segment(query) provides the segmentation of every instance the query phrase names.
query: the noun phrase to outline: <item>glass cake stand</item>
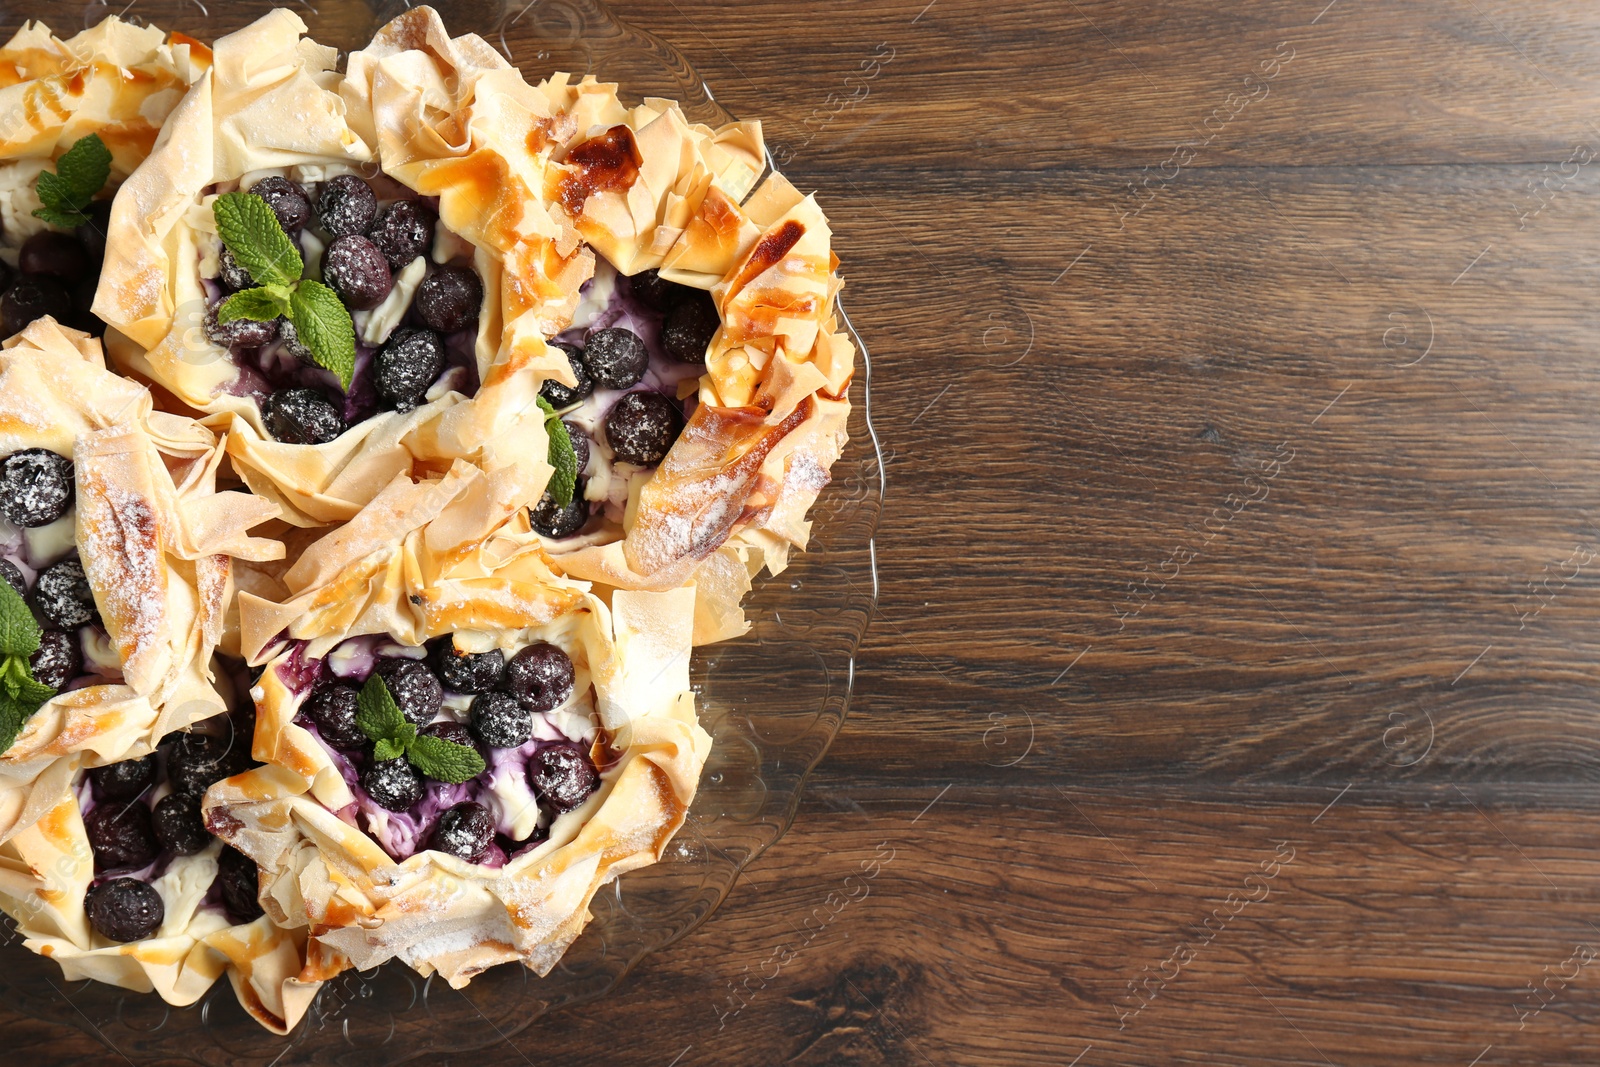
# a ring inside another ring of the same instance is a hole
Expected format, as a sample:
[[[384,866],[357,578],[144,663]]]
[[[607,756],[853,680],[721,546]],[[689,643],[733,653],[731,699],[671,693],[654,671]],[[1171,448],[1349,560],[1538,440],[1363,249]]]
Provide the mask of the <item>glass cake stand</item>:
[[[394,962],[369,972],[348,972],[325,985],[307,1019],[285,1039],[269,1034],[244,1013],[225,979],[189,1009],[170,1008],[153,994],[134,994],[95,982],[64,982],[57,964],[26,951],[6,921],[0,983],[5,1003],[28,1016],[79,1028],[136,1063],[158,1059],[211,1065],[392,1064],[497,1044],[553,1010],[605,996],[643,957],[692,931],[721,903],[744,868],[788,830],[809,771],[820,761],[844,720],[854,677],[854,655],[873,611],[877,592],[874,539],[884,488],[880,452],[870,420],[870,366],[866,349],[846,320],[861,357],[851,394],[850,442],[812,512],[812,545],[782,575],[760,577],[745,606],[753,628],[745,637],[698,650],[691,669],[702,723],[716,742],[687,822],[659,864],[626,875],[596,894],[592,922],[552,973],[543,979],[517,964],[493,968],[459,992]],[[715,125],[731,119],[683,55],[667,43],[619,19],[596,0],[460,0],[437,4],[451,33],[475,32],[498,47],[532,82],[557,69],[619,83],[625,99],[660,97],[678,100],[691,120]],[[252,0],[141,0],[122,15],[208,41],[247,24],[274,5]],[[346,49],[361,48],[375,29],[409,5],[355,0],[291,3],[317,40]],[[25,18],[39,17],[63,37],[79,29],[62,16],[81,12],[85,27],[124,7],[94,2],[85,6],[23,0],[0,15],[0,33],[9,36]]]

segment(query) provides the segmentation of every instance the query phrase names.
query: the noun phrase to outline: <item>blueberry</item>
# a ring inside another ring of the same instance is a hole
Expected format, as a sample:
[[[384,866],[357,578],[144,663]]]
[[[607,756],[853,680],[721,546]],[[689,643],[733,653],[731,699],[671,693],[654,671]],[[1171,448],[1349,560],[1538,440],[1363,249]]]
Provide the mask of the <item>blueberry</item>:
[[[364,748],[369,739],[357,724],[358,690],[350,685],[336,683],[318,687],[307,702],[305,712],[316,725],[320,737],[333,748],[342,751],[352,751]]]
[[[365,235],[372,225],[377,213],[377,200],[371,186],[357,175],[345,174],[328,179],[320,188],[316,211],[323,229],[336,238],[352,235]]]
[[[28,448],[13,453],[0,462],[0,511],[14,525],[27,528],[43,526],[56,521],[65,515],[75,500],[74,464],[70,459],[44,448]]]
[[[529,509],[530,523],[537,532],[546,537],[554,539],[563,539],[579,532],[587,523],[590,516],[589,502],[584,499],[585,482],[580,478],[575,487],[571,501],[566,506],[558,505],[548,491],[543,493],[538,503]]]
[[[97,337],[103,337],[106,327],[104,322],[91,311],[98,285],[98,271],[96,270],[72,284],[73,313],[66,324]]]
[[[20,595],[26,598],[27,592],[26,582],[20,570],[11,560],[0,557],[0,576]]]
[[[33,594],[34,604],[51,628],[63,630],[74,630],[93,621],[98,615],[93,593],[80,563],[75,557],[56,563],[39,574]]]
[[[83,660],[80,645],[76,634],[58,630],[43,630],[40,636],[40,646],[30,658],[31,670],[34,678],[41,683],[59,691],[74,679],[83,673]]]
[[[110,218],[113,201],[109,199],[99,199],[91,202],[83,212],[90,221],[75,228],[75,235],[85,248],[91,264],[91,273],[98,275],[100,266],[103,262],[106,242],[110,226]]]
[[[577,744],[565,743],[541,748],[530,761],[528,767],[528,781],[535,792],[559,812],[573,809],[595,792],[599,784],[598,771],[586,752]]]
[[[109,940],[124,943],[140,940],[156,932],[164,920],[164,904],[158,892],[150,885],[131,878],[115,878],[94,886],[85,894],[84,907],[90,923],[96,932]]]
[[[271,206],[281,227],[290,235],[298,233],[311,217],[312,211],[310,201],[303,187],[285,177],[274,176],[261,179],[247,191],[261,197]]]
[[[320,445],[335,440],[347,428],[338,408],[319,392],[307,389],[285,389],[271,394],[261,405],[263,422],[269,435],[279,442],[306,445]]]
[[[649,356],[643,341],[638,335],[624,328],[613,327],[594,331],[588,335],[584,352],[584,360],[597,386],[610,389],[625,389],[639,382],[648,368]]]
[[[539,642],[521,649],[508,664],[506,674],[506,687],[529,710],[539,712],[552,710],[564,702],[572,693],[575,676],[572,662],[566,653],[556,646],[547,642]]]
[[[7,337],[20,332],[37,319],[49,316],[60,322],[66,322],[73,312],[72,293],[60,279],[41,275],[24,275],[10,287],[0,299],[0,333]]]
[[[595,384],[585,363],[583,349],[570,344],[555,342],[551,346],[561,350],[566,354],[577,382],[576,386],[569,387],[553,379],[546,379],[541,386],[540,393],[555,409],[563,409],[578,403],[593,393]]]
[[[443,690],[438,679],[421,660],[402,658],[388,658],[379,660],[376,670],[404,717],[414,725],[420,727],[429,724],[442,707]]]
[[[693,364],[704,363],[710,343],[720,324],[718,313],[711,295],[703,290],[692,290],[692,295],[688,295],[668,312],[663,325],[662,342],[667,355],[680,363]]]
[[[418,288],[414,300],[414,309],[419,319],[430,328],[441,333],[449,333],[476,327],[484,295],[483,285],[475,271],[468,267],[446,266],[439,268],[429,275]]]
[[[685,426],[679,403],[655,392],[639,391],[623,395],[605,416],[604,427],[605,436],[617,460],[648,468],[659,464]]]
[[[259,348],[278,338],[282,318],[260,321],[240,317],[223,324],[219,318],[220,303],[208,309],[204,321],[203,328],[208,340],[222,348],[245,350]]]
[[[241,733],[231,737],[219,737],[196,733],[178,733],[167,752],[167,775],[175,792],[200,795],[215,783],[248,769],[252,762],[249,752],[250,738]]]
[[[165,797],[155,805],[152,815],[153,830],[162,847],[180,855],[193,855],[203,850],[209,843],[211,836],[205,827],[201,812],[201,798],[195,795],[174,793]]]
[[[429,663],[445,689],[461,694],[476,694],[488,692],[498,686],[505,667],[505,656],[498,648],[480,653],[462,653],[457,650],[452,637],[446,635],[433,643],[429,653]]]
[[[409,411],[421,403],[428,389],[441,373],[445,359],[445,347],[440,335],[430,330],[402,327],[394,332],[378,352],[375,361],[375,382],[378,393],[401,411]]]
[[[419,736],[431,736],[455,744],[476,748],[473,736],[466,726],[453,720],[442,720],[419,729]]]
[[[473,699],[470,711],[472,732],[484,744],[492,748],[516,748],[531,739],[533,730],[532,713],[512,694],[501,692],[483,693]]]
[[[224,246],[219,256],[220,270],[220,278],[226,288],[236,291],[255,287],[255,282],[248,270],[238,263],[231,251]]]
[[[391,811],[404,812],[417,803],[423,796],[424,786],[421,777],[403,757],[376,763],[359,778],[361,786],[374,802]]]
[[[157,858],[160,848],[153,831],[149,808],[137,801],[97,803],[84,817],[84,828],[94,855],[94,867],[97,872],[112,869],[138,869],[147,866]]]
[[[581,478],[586,472],[590,456],[590,439],[584,431],[571,421],[563,420],[563,425],[566,429],[575,454],[575,460],[577,475]]]
[[[98,801],[130,800],[142,794],[155,780],[157,769],[156,756],[152,754],[139,759],[126,760],[106,766],[91,768],[88,772],[94,796]]]
[[[658,269],[651,269],[632,276],[629,280],[629,288],[632,296],[641,302],[657,311],[665,312],[685,297],[691,291],[689,287],[661,279]]]
[[[0,261],[0,294],[9,287],[13,279],[13,270],[2,261]]]
[[[310,348],[300,341],[297,329],[291,321],[285,319],[280,321],[279,332],[279,339],[285,351],[295,359],[303,363],[315,365],[315,357]]]
[[[484,805],[471,801],[465,801],[446,810],[441,814],[433,832],[431,847],[436,850],[472,863],[482,861],[493,841],[494,827],[490,812]]]
[[[225,908],[230,918],[236,923],[250,922],[262,916],[264,911],[260,903],[259,867],[251,858],[231,846],[224,846],[218,857],[218,870],[216,878]]]
[[[90,274],[91,264],[87,250],[77,238],[67,234],[51,231],[42,231],[28,238],[19,252],[19,270],[22,274],[49,275],[71,282]]]
[[[393,277],[389,266],[383,255],[367,237],[353,234],[336,238],[326,251],[322,264],[325,282],[334,290],[346,306],[354,310],[371,310],[383,302],[393,288]]]
[[[391,269],[398,272],[419,256],[426,255],[433,244],[433,233],[436,217],[428,207],[415,201],[403,200],[393,203],[376,221],[367,234],[385,257]]]

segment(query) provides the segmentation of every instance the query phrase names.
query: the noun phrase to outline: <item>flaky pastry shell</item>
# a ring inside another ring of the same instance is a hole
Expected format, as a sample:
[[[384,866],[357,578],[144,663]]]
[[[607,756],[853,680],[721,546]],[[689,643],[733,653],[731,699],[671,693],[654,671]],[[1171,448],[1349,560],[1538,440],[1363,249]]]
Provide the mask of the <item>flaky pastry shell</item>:
[[[625,871],[656,861],[685,817],[711,742],[696,720],[688,679],[693,591],[616,592],[608,605],[581,583],[555,575],[522,516],[485,515],[491,475],[461,463],[442,479],[416,484],[399,478],[353,520],[311,548],[289,573],[290,599],[278,606],[247,596],[240,606],[246,649],[268,661],[254,691],[258,712],[254,753],[265,765],[212,786],[204,800],[208,827],[260,864],[267,913],[283,924],[309,923],[311,944],[339,953],[360,969],[397,957],[425,975],[437,972],[457,988],[491,965],[516,960],[545,975],[589,920],[588,903],[599,887]],[[592,688],[601,787],[579,806],[553,819],[547,840],[495,869],[427,849],[397,861],[353,823],[355,796],[327,746],[294,719],[308,692],[305,669],[345,638],[374,632],[408,646],[451,632],[462,651],[512,650],[541,639],[561,644]]]
[[[278,9],[214,44],[214,65],[175,109],[155,150],[120,191],[113,209],[105,268],[94,309],[112,328],[107,342],[114,360],[129,372],[158,384],[188,407],[209,415],[208,424],[230,430],[228,448],[234,467],[252,490],[280,504],[285,521],[308,528],[348,520],[394,477],[415,468],[442,470],[461,457],[492,470],[546,454],[547,444],[536,396],[538,381],[516,356],[496,348],[500,295],[498,258],[504,251],[481,243],[472,231],[457,232],[475,245],[475,268],[485,280],[487,294],[474,350],[480,386],[471,399],[440,382],[412,412],[378,412],[322,446],[275,442],[264,430],[259,404],[236,363],[204,334],[203,323],[208,303],[200,262],[220,250],[207,190],[248,185],[270,174],[317,182],[346,172],[372,174],[389,167],[362,132],[372,121],[346,104],[336,51],[304,38],[305,24],[291,11]],[[418,141],[444,121],[430,111],[422,115]],[[308,277],[318,276],[315,262],[307,262]]]
[[[224,706],[208,675],[231,593],[232,558],[261,561],[282,557],[282,545],[245,532],[277,515],[272,503],[241,493],[215,490],[224,445],[212,431],[185,417],[154,411],[148,389],[107,371],[99,341],[44,317],[0,346],[0,455],[38,446],[74,459],[76,482],[76,546],[124,681],[68,690],[49,700],[30,718],[12,746],[0,756],[0,842],[14,835],[58,804],[78,770],[147,754],[165,734],[215,714]]]

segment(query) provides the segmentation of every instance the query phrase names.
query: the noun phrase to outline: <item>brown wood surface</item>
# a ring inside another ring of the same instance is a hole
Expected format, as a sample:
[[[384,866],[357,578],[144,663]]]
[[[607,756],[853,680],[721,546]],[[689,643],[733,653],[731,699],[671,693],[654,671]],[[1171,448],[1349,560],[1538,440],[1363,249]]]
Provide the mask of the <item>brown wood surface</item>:
[[[890,458],[880,541],[881,610],[859,658],[853,713],[785,836],[702,929],[647,961],[613,997],[542,1021],[507,1046],[458,1058],[470,1064],[1418,1064],[1591,1063],[1600,1014],[1600,488],[1600,314],[1600,6],[1568,0],[1269,0],[1262,3],[920,0],[905,3],[618,0],[619,13],[682,48],[734,114],[764,118],[797,183],[817,190],[834,224],[853,316],[874,351],[877,421]],[[14,1017],[0,1005],[0,1038],[17,1062],[100,1063],[105,1054],[79,1034]],[[866,885],[801,949],[799,928],[831,895]],[[493,3],[442,6],[457,30]],[[212,2],[218,20],[241,22],[250,5]],[[878,877],[846,883],[876,856]]]

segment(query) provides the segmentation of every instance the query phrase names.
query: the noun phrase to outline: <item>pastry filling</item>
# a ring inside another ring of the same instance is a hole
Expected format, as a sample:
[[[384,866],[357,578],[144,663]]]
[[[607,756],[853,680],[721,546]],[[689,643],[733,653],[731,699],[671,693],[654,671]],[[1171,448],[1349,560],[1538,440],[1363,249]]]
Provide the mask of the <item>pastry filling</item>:
[[[597,257],[595,276],[584,285],[572,326],[551,341],[567,353],[578,384],[573,388],[548,380],[540,391],[562,417],[575,448],[579,479],[571,503],[563,507],[547,494],[530,512],[533,528],[548,539],[565,540],[609,526],[620,527],[629,504],[680,435],[695,405],[698,378],[704,373],[707,348],[720,323],[718,314],[709,292],[663,280],[654,269],[631,277],[620,275],[609,263]]]
[[[585,671],[555,642],[539,641],[510,650],[461,654],[450,635],[421,648],[399,645],[382,636],[344,640],[319,661],[292,657],[278,667],[287,686],[304,696],[295,721],[315,735],[331,755],[355,799],[338,817],[368,834],[398,861],[429,848],[493,868],[546,840],[552,820],[583,803],[599,786],[600,776],[592,756],[597,729],[593,691]],[[433,737],[471,748],[483,758],[484,770],[466,781],[452,782],[431,777],[426,761],[407,757],[378,760],[374,742],[358,723],[360,693],[374,673],[381,679],[405,720],[423,737]]]
[[[17,235],[0,233],[0,339],[13,336],[41,317],[50,316],[64,325],[79,329],[98,337],[104,335],[105,324],[90,311],[103,262],[111,202],[110,198],[92,202],[85,211],[89,222],[73,230],[43,229],[14,244]]]
[[[452,390],[471,397],[479,386],[474,348],[485,289],[473,265],[474,246],[439,225],[434,202],[381,175],[369,180],[353,173],[302,183],[278,175],[259,179],[244,190],[265,199],[304,260],[303,277],[323,282],[335,292],[350,318],[355,340],[354,374],[347,390],[334,372],[320,366],[290,319],[218,321],[218,307],[233,294],[256,287],[256,281],[219,240],[200,243],[200,274],[208,305],[204,329],[210,341],[227,350],[240,375],[231,390],[258,402],[266,431],[279,442],[316,445],[331,441],[349,428],[383,411],[407,412]],[[234,192],[231,186],[217,185],[208,194]]]
[[[90,924],[98,934],[115,942],[134,942],[154,935],[165,925],[187,929],[197,914],[209,913],[218,926],[250,922],[264,914],[258,902],[258,868],[248,857],[211,836],[201,815],[201,799],[208,786],[256,765],[249,753],[255,718],[247,678],[237,660],[225,665],[219,656],[218,687],[234,709],[165,737],[153,754],[89,770],[76,787],[87,838],[93,852],[95,877],[83,901]]]

